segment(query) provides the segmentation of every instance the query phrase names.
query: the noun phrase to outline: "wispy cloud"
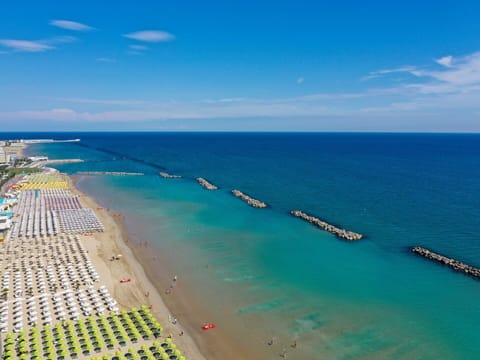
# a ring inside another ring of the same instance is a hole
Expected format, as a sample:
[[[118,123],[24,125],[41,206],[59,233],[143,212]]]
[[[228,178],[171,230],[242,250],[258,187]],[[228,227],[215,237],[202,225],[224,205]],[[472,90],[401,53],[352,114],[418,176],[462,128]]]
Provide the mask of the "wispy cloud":
[[[0,45],[10,49],[11,50],[17,52],[44,52],[50,50],[55,49],[58,44],[74,42],[77,38],[70,36],[62,36],[48,39],[38,40],[31,40],[9,39],[0,39]]]
[[[129,51],[128,49],[127,54],[132,55],[144,55],[148,47],[144,45],[132,44],[129,45]]]
[[[405,131],[413,130],[432,131],[442,130],[436,122],[441,117],[445,124],[451,124],[448,114],[456,113],[458,108],[462,108],[462,115],[456,123],[457,127],[443,127],[445,131],[459,129],[480,131],[480,123],[475,123],[474,119],[478,120],[479,104],[478,92],[465,95],[456,94],[424,95],[415,90],[400,88],[370,89],[356,93],[325,93],[313,94],[297,97],[265,99],[251,98],[225,98],[197,101],[175,101],[119,99],[71,98],[59,98],[44,102],[56,105],[48,108],[5,112],[0,112],[0,121],[9,122],[39,120],[39,121],[65,123],[57,126],[67,127],[71,124],[95,123],[97,127],[101,124],[130,124],[132,128],[141,123],[160,124],[164,121],[197,121],[219,119],[223,121],[245,119],[275,119],[281,122],[296,119],[300,123],[306,119],[318,130],[325,129],[317,125],[324,121],[323,126],[331,130],[339,130],[333,119],[350,119],[345,124],[346,130],[393,130],[388,121],[394,119],[398,130]],[[352,129],[352,125],[357,120],[358,128]],[[423,120],[425,125],[420,125]]]
[[[139,41],[154,43],[161,42],[166,42],[171,41],[175,38],[174,35],[164,31],[154,30],[142,30],[144,31],[139,31],[126,34],[122,35],[127,38],[132,39]]]
[[[379,129],[370,125],[372,119],[376,119],[375,125],[381,128],[383,123],[387,124],[389,119],[394,119],[401,129],[419,129],[414,121],[428,119],[423,130],[437,130],[435,120],[442,117],[445,125],[452,124],[451,114],[459,114],[454,124],[462,123],[465,129],[480,130],[478,115],[480,111],[480,52],[462,56],[449,55],[433,61],[428,65],[394,67],[373,72],[368,75],[385,76],[384,87],[369,87],[367,82],[363,83],[363,89],[355,92],[323,93],[313,93],[295,97],[271,98],[228,97],[188,101],[169,101],[157,99],[146,100],[138,99],[54,98],[40,102],[51,106],[35,109],[29,109],[20,111],[0,112],[0,120],[37,120],[65,122],[74,121],[78,123],[91,122],[108,124],[146,122],[158,123],[165,120],[238,119],[258,118],[284,119],[329,119],[342,117],[351,121],[358,120],[359,126],[366,126],[373,130]],[[396,82],[389,85],[389,74],[404,73],[410,75],[400,85]]]
[[[47,99],[58,101],[71,103],[84,104],[90,104],[111,105],[143,105],[147,103],[147,102],[143,100],[129,99],[106,99],[84,98],[75,98],[69,97],[71,98],[49,98]]]
[[[49,50],[54,49],[54,47],[45,43],[44,41],[38,40],[28,40],[6,39],[0,39],[0,45],[1,45],[14,51],[23,52],[43,52]]]
[[[463,94],[473,92],[478,92],[480,89],[480,52],[474,53],[457,57],[450,55],[439,58],[435,60],[435,65],[420,68],[412,66],[407,66],[389,70],[382,70],[370,73],[366,79],[388,75],[392,73],[406,73],[414,77],[403,85],[404,89],[408,89],[426,95],[455,94],[453,93]]]
[[[51,22],[50,20],[50,25],[60,28],[68,30],[84,32],[94,30],[94,28],[88,25],[78,22],[67,20],[52,20]]]
[[[417,69],[413,66],[404,66],[402,67],[395,68],[389,69],[384,69],[372,72],[362,78],[362,80],[367,80],[376,78],[391,74],[398,73],[405,73],[405,72],[409,73]]]
[[[426,77],[441,82],[454,85],[463,85],[480,84],[480,52],[475,52],[475,53],[461,57],[446,56],[437,60],[437,63],[443,66],[440,70],[419,70],[411,71],[412,74],[418,77]]]
[[[298,77],[296,81],[297,85],[298,83],[299,85],[303,83],[305,79],[303,78],[305,77]]]
[[[312,94],[306,96],[290,98],[262,99],[242,98],[224,98],[196,101],[167,101],[120,99],[70,98],[62,98],[50,99],[57,102],[60,106],[42,110],[29,110],[13,112],[0,112],[0,119],[21,119],[67,121],[122,122],[160,121],[182,119],[217,119],[267,117],[271,118],[333,116],[351,114],[351,112],[336,106],[337,102],[347,101],[356,96],[364,96],[360,94]],[[62,106],[62,103],[70,103],[72,106]],[[375,94],[375,98],[379,98],[380,94]],[[91,110],[96,107],[96,111]]]

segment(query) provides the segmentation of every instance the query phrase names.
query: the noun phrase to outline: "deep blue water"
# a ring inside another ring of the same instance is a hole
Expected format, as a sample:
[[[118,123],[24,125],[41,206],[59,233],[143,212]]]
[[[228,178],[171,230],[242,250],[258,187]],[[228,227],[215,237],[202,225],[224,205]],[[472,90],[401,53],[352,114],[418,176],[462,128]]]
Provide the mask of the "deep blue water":
[[[480,282],[414,256],[407,251],[410,246],[422,245],[480,267],[480,240],[477,229],[480,216],[480,135],[396,134],[271,134],[181,133],[87,133],[82,134],[22,134],[26,137],[82,138],[81,143],[36,145],[29,148],[30,152],[49,155],[53,158],[81,157],[86,163],[57,166],[61,171],[72,172],[84,170],[143,171],[146,177],[97,177],[85,179],[81,186],[105,204],[128,213],[143,226],[144,236],[166,248],[181,248],[188,261],[179,257],[177,266],[197,281],[233,300],[221,308],[232,321],[246,322],[252,314],[263,318],[258,334],[280,326],[279,336],[299,338],[306,359],[316,354],[339,359],[375,358],[475,359],[480,357],[476,333],[480,319]],[[301,209],[368,236],[360,242],[347,243],[289,216],[288,210]],[[271,205],[267,210],[252,209],[228,194],[235,187]],[[200,175],[221,187],[217,192],[206,192],[192,180]],[[215,277],[195,273],[195,265],[215,264]],[[162,170],[185,176],[180,180],[161,179],[157,174]],[[158,231],[169,234],[168,239],[158,239]],[[209,296],[200,290],[198,296]]]

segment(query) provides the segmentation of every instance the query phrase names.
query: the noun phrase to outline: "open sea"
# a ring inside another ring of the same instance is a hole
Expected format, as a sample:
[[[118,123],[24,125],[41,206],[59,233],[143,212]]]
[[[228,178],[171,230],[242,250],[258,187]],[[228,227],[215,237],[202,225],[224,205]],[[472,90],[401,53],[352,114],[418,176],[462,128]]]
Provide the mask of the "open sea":
[[[6,138],[82,138],[80,143],[39,144],[28,147],[28,153],[56,158],[81,158],[86,162],[54,166],[69,175],[81,171],[120,171],[143,172],[146,176],[82,176],[78,184],[81,190],[95,197],[102,205],[127,215],[127,225],[134,236],[148,242],[150,251],[166,261],[171,272],[179,275],[182,284],[187,284],[193,307],[234,342],[254,349],[273,336],[289,350],[288,359],[480,359],[480,282],[409,253],[409,246],[421,245],[480,268],[480,135],[438,134],[165,133],[45,133],[41,134],[1,134]],[[367,236],[359,242],[343,241],[287,214],[292,209],[299,209]],[[253,209],[229,193],[235,188],[269,204],[268,209]],[[204,177],[219,187],[219,191],[206,191],[195,181],[195,177]],[[158,176],[159,171],[182,175],[183,179],[165,179]],[[296,340],[298,345],[293,351],[288,344]],[[272,360],[279,355],[272,350]]]

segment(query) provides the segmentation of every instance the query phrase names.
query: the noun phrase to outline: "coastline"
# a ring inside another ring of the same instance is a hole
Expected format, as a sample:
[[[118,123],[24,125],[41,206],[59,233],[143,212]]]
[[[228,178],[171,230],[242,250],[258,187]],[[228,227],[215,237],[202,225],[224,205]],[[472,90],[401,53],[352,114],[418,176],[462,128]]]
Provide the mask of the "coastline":
[[[174,274],[168,264],[168,257],[158,251],[154,252],[159,255],[152,262],[152,255],[141,245],[146,243],[143,238],[135,239],[135,235],[130,232],[123,216],[119,216],[111,209],[104,208],[98,203],[96,198],[82,191],[77,184],[87,174],[66,174],[69,182],[69,189],[78,196],[82,205],[93,210],[105,227],[105,231],[91,236],[80,235],[83,244],[97,270],[102,276],[107,287],[122,308],[138,307],[143,304],[152,305],[152,312],[162,325],[166,334],[170,334],[187,359],[209,360],[236,359],[241,360],[259,355],[263,358],[277,358],[276,349],[274,355],[271,348],[252,344],[255,350],[248,349],[248,344],[240,345],[241,341],[230,341],[231,337],[224,332],[214,331],[203,331],[199,329],[210,317],[205,315],[207,311],[197,311],[203,305],[202,301],[194,298],[186,286],[182,286],[181,279],[176,285],[175,291],[168,295],[163,295],[165,290],[171,284]],[[17,156],[28,156],[28,143],[21,148]],[[129,285],[121,284],[116,279],[129,277],[133,280]],[[121,261],[110,261],[111,255],[122,254]],[[43,166],[46,171],[62,172],[54,168]],[[170,320],[173,316],[178,320],[174,326]]]
[[[140,236],[132,232],[127,223],[129,219],[119,216],[110,209],[103,208],[97,203],[95,198],[81,191],[77,185],[83,176],[70,175],[74,191],[79,194],[85,205],[94,209],[96,214],[105,225],[106,231],[97,236],[96,244],[85,246],[97,255],[91,259],[99,270],[115,278],[132,277],[132,285],[140,283],[140,289],[126,293],[124,285],[114,283],[111,292],[118,300],[122,306],[134,306],[140,302],[154,305],[152,311],[159,320],[167,334],[171,334],[176,343],[188,359],[211,360],[219,360],[223,359],[240,360],[254,358],[258,356],[265,359],[272,359],[277,358],[281,348],[266,346],[260,342],[255,344],[246,343],[241,339],[232,340],[232,334],[229,330],[222,327],[212,331],[201,331],[200,326],[212,319],[210,309],[205,308],[205,303],[200,299],[195,299],[181,273],[173,291],[167,295],[165,291],[172,283],[173,273],[169,264],[168,254],[155,249]],[[123,255],[121,262],[112,262],[115,266],[108,260],[115,251]],[[125,270],[129,272],[120,273],[117,268],[121,263],[125,263]],[[169,315],[175,316],[179,321],[173,326],[169,320]],[[183,336],[177,335],[183,331]]]
[[[125,212],[125,222],[115,217],[112,211],[110,215],[119,226],[124,226],[125,231],[129,233],[128,238],[124,240],[140,264],[145,273],[149,278],[152,285],[156,287],[164,302],[168,309],[173,313],[178,316],[180,322],[187,330],[189,334],[197,344],[204,356],[210,359],[208,355],[208,351],[217,352],[219,350],[213,346],[209,348],[217,334],[233,344],[221,345],[224,346],[238,346],[243,339],[231,336],[232,332],[226,333],[226,325],[233,327],[234,322],[225,325],[228,316],[224,316],[228,312],[223,312],[219,311],[218,303],[220,303],[222,298],[228,303],[230,312],[227,314],[232,317],[239,318],[239,323],[247,319],[252,325],[252,318],[256,318],[258,325],[262,323],[260,315],[266,312],[262,308],[251,316],[243,313],[236,313],[237,310],[243,311],[244,307],[249,311],[247,306],[242,307],[237,305],[237,303],[228,298],[230,294],[237,294],[236,288],[240,288],[237,280],[241,279],[233,276],[225,276],[220,272],[224,270],[214,262],[210,263],[210,258],[206,257],[205,258],[199,257],[202,261],[196,261],[195,266],[190,266],[189,261],[195,262],[195,259],[188,256],[190,252],[183,252],[188,247],[192,248],[191,254],[197,254],[196,248],[191,245],[189,236],[190,228],[195,231],[197,230],[190,226],[199,224],[191,221],[190,210],[182,201],[190,207],[190,196],[179,197],[176,192],[176,186],[180,187],[180,192],[184,183],[189,183],[190,179],[176,183],[161,183],[166,184],[165,191],[169,191],[168,196],[163,196],[157,195],[161,188],[157,192],[157,177],[145,177],[145,179],[114,179],[110,177],[106,177],[102,180],[87,176],[79,178],[83,181],[78,184],[78,188],[99,203],[114,210]],[[352,258],[350,255],[358,256],[358,258],[364,259],[362,252],[370,246],[371,240],[355,247],[357,253],[350,254],[349,250],[337,248],[344,246],[341,244],[338,246],[322,245],[317,247],[316,244],[323,242],[317,240],[317,231],[309,225],[305,226],[300,221],[298,226],[302,230],[301,234],[305,235],[306,241],[297,243],[300,245],[308,245],[308,250],[323,248],[328,249],[323,253],[330,253],[333,248],[342,256],[341,260],[345,260],[345,263]],[[216,235],[216,231],[203,232],[199,231],[196,237],[204,244],[215,246],[216,236],[207,236],[211,234]],[[164,295],[164,291],[167,287],[172,278],[173,274],[178,274],[180,278],[179,283],[175,289],[174,293],[170,295]],[[268,333],[277,337],[279,336],[269,329],[255,338],[255,347],[263,347],[268,350],[273,348],[261,344],[257,346],[257,342],[269,340]],[[371,257],[364,258],[373,260],[365,264],[375,264],[366,270],[375,275],[377,269],[385,269],[381,264],[383,260],[377,262],[377,258]],[[210,332],[201,332],[200,327],[205,320],[217,323],[217,330]],[[219,201],[212,204],[221,206],[208,206],[211,208],[217,209],[217,211],[208,212],[208,214],[217,214],[224,204],[230,204],[223,201]],[[336,339],[341,339],[343,335],[332,332],[326,325],[319,332],[327,334],[333,333]],[[250,298],[241,298],[237,297],[244,302],[241,304],[239,300],[238,305],[256,305],[255,301],[250,302]],[[300,346],[299,353],[305,350],[308,339],[301,338],[299,342]],[[187,311],[183,311],[183,308],[190,308],[191,312],[195,311],[192,317],[187,319]],[[399,261],[399,264],[404,265],[407,272],[411,270],[410,263]],[[218,221],[216,216],[209,217],[215,220],[215,224],[212,222],[212,228],[218,222],[219,226],[223,226],[223,222]],[[240,326],[235,326],[240,336],[247,331]],[[246,213],[251,211],[242,204],[237,207],[241,211],[240,215],[244,215],[242,209],[247,208]],[[227,190],[215,195],[215,200],[224,196]],[[213,264],[213,271],[204,269],[207,263]],[[255,332],[257,326],[251,325],[248,334]],[[233,290],[222,293],[222,291],[208,291],[211,290],[222,290],[220,287]],[[235,248],[229,248],[231,256],[236,255]],[[273,203],[274,206],[273,211],[267,211],[267,215],[276,211],[277,204]],[[192,204],[197,201],[206,199],[199,196],[193,200]],[[253,282],[242,281],[242,285],[250,286]],[[152,186],[152,191],[142,191],[145,184],[145,188]],[[177,238],[179,245],[184,245],[182,250],[176,248]],[[350,280],[350,276],[340,274],[346,281]],[[355,289],[349,290],[349,294],[359,294]],[[201,213],[196,209],[192,206],[192,214]],[[347,270],[356,269],[355,261]],[[326,319],[337,319],[337,315],[333,316],[325,316]],[[146,239],[148,242],[148,248],[141,246]],[[207,280],[203,282],[198,282],[192,281],[192,275],[194,279]],[[193,195],[204,190],[196,185],[200,189],[192,192]],[[207,277],[215,282],[215,286],[211,286]],[[158,255],[158,260],[151,260],[153,255]],[[372,249],[367,249],[366,254],[370,255]],[[233,285],[229,283],[230,279],[236,281]],[[295,320],[296,314],[288,315]],[[293,222],[299,221],[292,218],[292,228],[294,226]],[[361,301],[368,298],[356,297]],[[346,322],[345,329],[351,330]],[[311,213],[323,214],[322,211],[313,212]],[[443,272],[441,275],[443,281],[444,270],[438,270]],[[265,214],[259,212],[257,216],[262,216]],[[420,261],[419,267],[423,268],[422,262]],[[357,271],[348,271],[353,275]],[[294,323],[294,325],[300,327],[301,324]],[[176,202],[178,197],[179,203],[178,208]],[[268,323],[271,319],[267,319],[264,323]],[[272,327],[274,331],[280,327]],[[359,272],[361,276],[366,277],[363,273]],[[236,206],[236,200],[231,200]],[[289,358],[297,358],[297,356],[291,357],[289,353]],[[66,171],[71,167],[65,166]],[[346,221],[346,223],[354,224],[353,222]],[[196,276],[200,273],[207,275]],[[404,279],[403,275],[397,279]],[[206,302],[206,299],[210,299],[210,303]],[[283,217],[288,210],[282,213]],[[176,213],[181,214],[175,218]],[[336,216],[325,215],[333,218]],[[413,270],[418,270],[415,265]],[[175,196],[175,202],[171,199]],[[351,323],[356,324],[355,319]],[[113,200],[118,197],[119,201]],[[201,301],[205,302],[198,306]],[[325,270],[330,266],[326,265]],[[377,281],[381,280],[380,275]],[[393,287],[387,290],[392,291]],[[115,170],[115,165],[111,167]],[[211,204],[204,201],[202,203]],[[130,204],[135,205],[130,208]],[[136,215],[141,213],[141,217]],[[211,225],[208,221],[206,225]],[[376,234],[373,230],[371,234]],[[364,295],[361,291],[359,295]],[[272,321],[272,324],[279,325],[277,324]],[[268,357],[273,359],[273,355]],[[305,227],[305,233],[302,231]],[[185,296],[185,294],[194,296]],[[224,317],[221,321],[218,319]],[[284,239],[283,235],[280,240]],[[434,267],[433,271],[437,272]],[[328,283],[326,288],[329,289]],[[141,220],[145,217],[145,221]],[[168,225],[170,221],[172,225]],[[229,229],[233,227],[229,225]],[[319,236],[327,236],[325,234]],[[203,351],[205,347],[207,351]],[[140,210],[145,209],[145,212]],[[155,200],[155,202],[149,200]]]
[[[80,196],[80,201],[84,206],[92,208],[105,226],[105,232],[96,234],[92,236],[81,236],[85,248],[88,252],[93,263],[105,280],[109,279],[106,285],[122,307],[128,308],[138,306],[142,304],[152,305],[152,312],[163,326],[165,333],[170,334],[176,343],[188,359],[206,360],[193,338],[181,323],[172,324],[169,317],[172,313],[165,303],[157,288],[152,283],[140,261],[134,253],[125,225],[120,218],[115,218],[111,211],[103,208],[91,197],[82,192],[76,185],[79,179],[73,176],[69,176],[72,191]],[[121,284],[116,280],[129,276],[132,280],[130,284]],[[110,261],[112,254],[122,254],[121,260]]]

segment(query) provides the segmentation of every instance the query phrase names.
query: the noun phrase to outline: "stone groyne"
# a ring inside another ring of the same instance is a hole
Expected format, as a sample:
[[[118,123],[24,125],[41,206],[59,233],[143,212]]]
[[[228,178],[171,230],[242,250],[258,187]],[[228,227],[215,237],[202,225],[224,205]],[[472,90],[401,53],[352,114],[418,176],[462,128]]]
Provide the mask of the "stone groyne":
[[[117,172],[99,171],[81,171],[76,173],[79,175],[106,175],[125,176],[143,176],[144,174],[145,173],[131,172]]]
[[[363,238],[363,235],[358,233],[339,228],[320,219],[316,217],[307,214],[299,210],[291,210],[291,215],[302,219],[324,230],[329,232],[338,237],[346,240],[353,241],[359,240]]]
[[[200,178],[196,178],[197,182],[206,189],[209,190],[216,190],[219,188],[206,180],[206,179],[199,177]]]
[[[164,178],[171,179],[182,178],[182,176],[180,175],[173,175],[166,172],[160,172],[159,175]]]
[[[256,208],[266,208],[267,204],[259,200],[253,198],[245,194],[238,190],[235,189],[231,191],[233,195],[239,198],[245,202],[249,205]]]
[[[411,249],[412,252],[425,258],[429,260],[435,261],[447,266],[451,268],[456,271],[462,272],[467,275],[478,278],[480,278],[480,269],[472,266],[451,258],[445,256],[434,252],[425,248],[418,246],[416,246]]]

